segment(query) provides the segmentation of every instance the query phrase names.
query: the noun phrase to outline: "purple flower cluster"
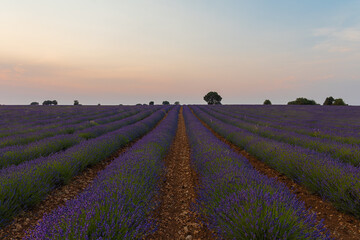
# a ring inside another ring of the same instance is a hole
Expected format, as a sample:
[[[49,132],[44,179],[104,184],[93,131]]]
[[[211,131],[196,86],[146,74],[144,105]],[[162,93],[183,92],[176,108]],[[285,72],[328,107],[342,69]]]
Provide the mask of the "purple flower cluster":
[[[50,108],[45,106],[40,108],[34,108],[30,106],[1,106],[0,117],[1,117],[0,124],[0,137],[8,136],[22,133],[39,131],[44,128],[53,128],[64,125],[64,123],[71,124],[79,123],[83,121],[90,120],[93,118],[104,117],[113,115],[121,111],[125,112],[129,110],[122,107],[105,107],[101,108],[87,107],[76,108],[72,107],[62,107]]]
[[[356,145],[344,143],[340,143],[334,140],[301,134],[296,132],[268,126],[260,125],[256,123],[250,123],[241,119],[231,116],[231,113],[220,113],[206,107],[199,107],[204,111],[213,117],[240,128],[245,129],[251,132],[259,135],[263,137],[269,138],[315,150],[321,152],[329,154],[332,157],[341,161],[348,162],[356,166],[360,166],[360,145]]]
[[[31,206],[39,202],[54,188],[59,185],[67,182],[75,175],[82,171],[85,167],[96,163],[108,157],[127,143],[143,135],[149,131],[164,117],[166,113],[171,107],[164,107],[148,117],[135,123],[88,141],[83,141],[76,145],[62,152],[56,153],[52,155],[25,162],[16,166],[14,165],[0,170],[0,226],[6,223],[18,212]]]
[[[317,193],[326,199],[330,200],[339,209],[350,213],[360,218],[360,169],[348,163],[344,163],[336,159],[331,158],[328,154],[320,153],[316,151],[298,146],[262,137],[247,130],[236,127],[211,116],[201,110],[197,107],[192,107],[198,117],[208,124],[215,131],[236,145],[243,148],[250,153],[266,163],[270,166],[305,186],[311,191]]]
[[[24,133],[18,134],[11,134],[10,136],[4,137],[0,139],[0,147],[15,145],[20,145],[27,144],[34,141],[43,139],[49,137],[55,136],[61,134],[71,134],[76,131],[88,128],[94,126],[94,124],[105,123],[120,120],[127,117],[131,116],[140,112],[140,110],[134,109],[127,112],[122,111],[114,116],[109,118],[109,113],[103,115],[102,114],[98,120],[95,113],[92,117],[88,116],[84,118],[85,117],[77,117],[59,122],[55,126],[53,125],[49,126],[45,125],[40,128],[33,128],[30,132],[28,131]]]
[[[152,131],[136,143],[126,152],[111,163],[106,169],[99,173],[98,177],[94,180],[93,184],[75,199],[67,202],[64,206],[59,208],[50,214],[45,216],[42,221],[34,230],[29,233],[28,239],[141,239],[154,229],[154,223],[149,219],[150,215],[158,203],[155,202],[154,198],[158,193],[158,182],[164,167],[162,160],[169,148],[176,131],[179,106],[170,112],[167,117]]]
[[[137,113],[139,111],[135,111],[135,116],[132,111],[129,113],[125,113],[109,118],[114,122],[107,123],[110,120],[100,119],[96,121],[99,123],[105,123],[100,125],[96,124],[92,127],[89,127],[81,131],[77,131],[73,134],[63,134],[50,137],[25,145],[19,145],[11,146],[0,149],[0,169],[13,164],[17,165],[23,162],[42,156],[47,156],[55,153],[61,150],[64,150],[78,143],[83,139],[88,139],[97,137],[109,132],[116,130],[124,126],[131,124],[148,116],[154,112],[158,108],[154,108]],[[115,120],[119,118],[122,120]]]
[[[259,173],[251,166],[247,159],[233,151],[230,147],[218,139],[196,119],[187,107],[184,114],[192,152],[192,161],[200,177],[199,195],[195,207],[208,225],[221,239],[330,239],[327,232],[322,223],[317,223],[315,215],[306,210],[304,204],[282,184]]]
[[[350,107],[336,106],[297,106],[293,105],[289,106],[262,106],[231,105],[227,106],[208,106],[208,108],[230,116],[240,118],[241,120],[259,125],[269,126],[314,137],[329,139],[343,143],[356,144],[360,144],[360,126],[359,122],[360,116],[360,108],[354,106]]]

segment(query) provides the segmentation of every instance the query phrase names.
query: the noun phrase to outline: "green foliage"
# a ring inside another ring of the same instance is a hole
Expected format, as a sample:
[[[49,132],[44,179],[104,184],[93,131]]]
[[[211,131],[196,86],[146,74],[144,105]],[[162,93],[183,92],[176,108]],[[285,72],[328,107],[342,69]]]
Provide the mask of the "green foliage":
[[[177,101],[173,104],[178,105],[180,105],[180,103],[181,102]]]
[[[170,104],[169,101],[163,101],[162,104],[165,105],[169,105]]]
[[[344,106],[347,105],[343,100],[342,98],[337,98],[339,99],[335,99],[333,105],[340,105]]]
[[[154,101],[150,101],[149,104],[150,105],[154,105]]]
[[[267,99],[266,99],[263,104],[266,105],[272,105],[271,101]]]
[[[78,100],[74,100],[74,105],[79,105],[79,101]]]
[[[205,95],[203,99],[210,105],[217,104],[221,105],[221,102],[222,98],[217,92],[211,91]]]
[[[49,100],[45,100],[42,104],[43,105],[57,105],[58,104],[57,100],[52,100],[54,101]]]
[[[298,98],[294,101],[292,101],[288,102],[288,105],[317,105],[317,104],[314,100],[310,100],[306,98],[300,97],[302,98]]]
[[[327,97],[324,102],[323,105],[333,105],[334,101],[334,99],[331,95],[330,97]]]

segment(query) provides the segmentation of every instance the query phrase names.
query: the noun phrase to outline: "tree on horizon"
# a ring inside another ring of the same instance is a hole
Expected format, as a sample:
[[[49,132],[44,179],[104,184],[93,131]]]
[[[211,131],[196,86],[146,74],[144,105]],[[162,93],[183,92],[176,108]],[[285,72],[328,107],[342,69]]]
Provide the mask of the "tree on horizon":
[[[221,102],[222,98],[218,93],[214,91],[211,91],[209,92],[205,95],[203,99],[209,104],[207,105],[212,105],[217,104],[221,105]]]

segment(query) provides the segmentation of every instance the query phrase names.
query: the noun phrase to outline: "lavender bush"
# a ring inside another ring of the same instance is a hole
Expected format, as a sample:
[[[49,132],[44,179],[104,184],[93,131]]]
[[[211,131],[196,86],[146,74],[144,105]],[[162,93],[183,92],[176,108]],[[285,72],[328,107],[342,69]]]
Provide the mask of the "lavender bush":
[[[62,152],[50,156],[28,161],[16,166],[12,166],[0,170],[0,226],[5,224],[16,214],[21,210],[28,208],[42,200],[52,189],[61,184],[68,182],[72,177],[80,172],[86,167],[96,163],[110,156],[116,151],[127,143],[143,135],[156,125],[164,116],[171,107],[164,107],[143,120],[97,138],[82,142]]]
[[[30,233],[27,239],[142,239],[154,228],[154,224],[149,217],[156,205],[154,198],[159,192],[158,184],[164,165],[162,160],[169,148],[176,131],[178,113],[179,107],[174,110],[170,111],[167,117],[162,121],[160,125],[144,137],[125,153],[111,163],[106,169],[99,173],[98,177],[94,180],[93,184],[75,199],[67,202],[65,206],[59,208],[52,213],[45,216],[40,224]]]
[[[317,152],[316,151],[262,137],[243,129],[230,125],[210,116],[196,107],[193,107],[196,115],[209,125],[218,133],[236,145],[243,148],[250,153],[266,163],[275,169],[291,178],[297,182],[307,187],[310,191],[318,193],[322,197],[331,201],[338,209],[352,214],[359,218],[360,216],[360,169],[350,164],[341,162],[339,160],[331,158],[329,155]]]
[[[315,214],[310,213],[305,207],[303,203],[282,184],[259,173],[251,166],[247,159],[236,153],[227,145],[220,141],[207,129],[203,126],[187,108],[184,112],[187,129],[192,150],[192,161],[200,177],[201,185],[198,190],[199,194],[195,207],[208,225],[217,235],[219,239],[242,239],[247,240],[254,239],[331,239],[322,223],[317,223]]]

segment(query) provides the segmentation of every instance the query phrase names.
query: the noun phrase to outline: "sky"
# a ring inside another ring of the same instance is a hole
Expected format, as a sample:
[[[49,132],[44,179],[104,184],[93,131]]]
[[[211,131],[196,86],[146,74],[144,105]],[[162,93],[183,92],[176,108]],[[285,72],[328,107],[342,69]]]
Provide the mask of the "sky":
[[[284,104],[298,97],[306,97],[322,104],[326,97],[343,98],[349,105],[360,105],[360,1],[342,0],[181,0],[52,0],[2,0],[0,11],[0,104],[29,104],[34,101],[57,100],[60,105],[70,105],[76,100],[83,104],[101,104],[106,105],[147,103],[154,100],[156,105],[167,99],[171,103],[178,101],[183,104],[204,104],[203,96],[210,91],[215,91],[222,95],[222,104],[262,104],[265,99],[270,99],[273,104]]]

